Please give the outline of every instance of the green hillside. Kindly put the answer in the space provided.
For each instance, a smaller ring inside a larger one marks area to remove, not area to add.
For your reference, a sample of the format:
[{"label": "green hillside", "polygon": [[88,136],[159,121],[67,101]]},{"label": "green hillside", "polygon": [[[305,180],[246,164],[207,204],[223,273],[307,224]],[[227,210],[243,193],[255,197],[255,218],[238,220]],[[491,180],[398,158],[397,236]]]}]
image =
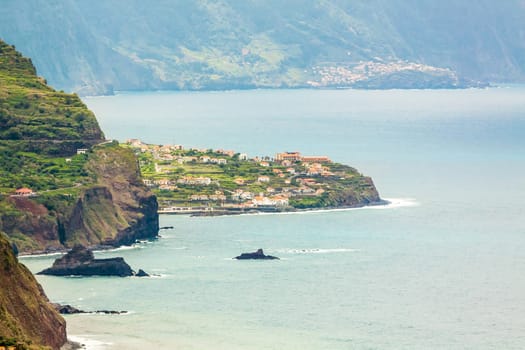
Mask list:
[{"label": "green hillside", "polygon": [[0,40],[0,190],[8,191],[23,186],[30,187],[36,190],[46,190],[73,186],[88,175],[82,168],[87,156],[77,154],[77,149],[88,148],[95,144],[102,142],[104,137],[94,116],[76,95],[57,91],[48,86],[43,78],[38,77],[30,59],[24,57],[11,46]]},{"label": "green hillside", "polygon": [[[117,142],[106,141],[95,117],[76,95],[57,91],[47,85],[45,80],[37,76],[30,59],[24,57],[11,46],[0,40],[0,232],[4,232],[24,252],[58,250],[75,243],[116,245],[133,243],[138,238],[156,237],[158,227],[157,203],[154,195],[141,183],[139,170],[132,152],[119,146]],[[25,193],[15,193],[19,188],[24,188]]]},{"label": "green hillside", "polygon": [[24,57],[11,46],[0,40],[0,141],[26,140],[39,141],[46,143],[79,142],[87,145],[99,142],[105,138],[94,116],[77,96],[57,91],[48,86],[46,81],[36,75],[36,71],[30,59]]}]

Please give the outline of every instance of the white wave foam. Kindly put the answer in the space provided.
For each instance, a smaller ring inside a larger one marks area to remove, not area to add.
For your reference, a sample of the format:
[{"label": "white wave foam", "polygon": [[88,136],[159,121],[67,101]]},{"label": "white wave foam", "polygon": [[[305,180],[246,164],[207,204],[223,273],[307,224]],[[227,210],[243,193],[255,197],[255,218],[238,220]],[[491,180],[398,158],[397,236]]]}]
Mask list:
[{"label": "white wave foam", "polygon": [[149,270],[157,272],[164,272],[168,270],[165,268],[153,268]]},{"label": "white wave foam", "polygon": [[[145,245],[152,243],[151,241],[147,240],[143,240],[129,246],[123,246],[115,248],[107,249],[96,249],[92,251],[98,254],[99,253],[110,253],[120,251],[130,250],[141,249],[145,248]],[[65,255],[66,253],[64,250],[63,252],[47,253],[43,254],[19,255],[20,259],[32,258],[36,258],[49,257]]]},{"label": "white wave foam", "polygon": [[106,253],[110,253],[120,251],[133,250],[138,249],[142,249],[144,248],[143,243],[139,243],[129,246],[123,246],[115,248],[110,249],[94,250],[95,253],[102,253],[102,254]]},{"label": "white wave foam", "polygon": [[340,208],[303,210],[286,212],[258,212],[241,214],[236,216],[246,216],[255,215],[259,216],[270,215],[304,215],[325,213],[332,212],[340,212],[362,210],[394,209],[404,207],[413,207],[421,205],[415,199],[411,198],[385,198],[386,204],[373,205],[353,208]]},{"label": "white wave foam", "polygon": [[66,317],[118,317],[122,317],[134,314],[137,312],[128,310],[124,312],[118,313],[119,314],[108,313],[101,311],[92,310],[84,313],[73,314],[71,315],[66,315]]},{"label": "white wave foam", "polygon": [[305,248],[301,249],[284,249],[278,250],[276,251],[280,253],[297,254],[320,254],[341,253],[356,252],[360,251],[359,249],[349,248]]},{"label": "white wave foam", "polygon": [[74,342],[78,343],[82,345],[82,349],[91,350],[102,350],[107,349],[113,344],[108,342],[103,342],[95,339],[91,339],[91,335],[68,335],[68,339]]},{"label": "white wave foam", "polygon": [[374,206],[359,208],[357,209],[388,209],[406,207],[413,207],[420,206],[420,203],[415,200],[417,199],[411,198],[385,198],[385,200],[389,203],[385,205]]},{"label": "white wave foam", "polygon": [[50,253],[38,254],[34,254],[26,255],[22,254],[18,256],[19,259],[34,258],[50,257],[62,255],[66,254],[66,252],[57,252],[55,253]]}]

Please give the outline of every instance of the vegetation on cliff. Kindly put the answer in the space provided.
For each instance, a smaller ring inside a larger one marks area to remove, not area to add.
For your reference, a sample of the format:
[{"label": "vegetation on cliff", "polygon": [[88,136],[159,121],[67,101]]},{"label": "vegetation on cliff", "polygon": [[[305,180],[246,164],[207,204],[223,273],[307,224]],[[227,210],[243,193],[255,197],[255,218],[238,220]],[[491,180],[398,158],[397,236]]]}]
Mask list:
[{"label": "vegetation on cliff", "polygon": [[[46,85],[45,81],[37,76],[30,60],[22,56],[11,46],[0,41],[0,227],[23,252],[57,250],[78,243],[89,245],[111,244],[115,245],[133,243],[136,239],[154,237],[158,231],[157,206],[155,196],[142,184],[136,159],[131,151],[120,147],[117,143],[105,141],[95,117],[76,95],[58,92]],[[29,194],[15,195],[15,190],[25,187]]]},{"label": "vegetation on cliff", "polygon": [[0,346],[16,346],[16,349],[59,349],[66,341],[66,325],[64,320],[52,306],[32,274],[26,267],[18,262],[12,250],[11,245],[0,231]]},{"label": "vegetation on cliff", "polygon": [[[12,144],[7,141],[27,141],[15,143],[19,150],[37,146],[39,153],[60,154],[75,151],[71,147],[90,146],[103,140],[104,136],[92,112],[88,110],[78,96],[57,91],[48,86],[45,80],[36,75],[36,71],[30,59],[24,57],[11,46],[0,40],[0,139],[4,148]],[[71,145],[65,148],[64,144]]]}]

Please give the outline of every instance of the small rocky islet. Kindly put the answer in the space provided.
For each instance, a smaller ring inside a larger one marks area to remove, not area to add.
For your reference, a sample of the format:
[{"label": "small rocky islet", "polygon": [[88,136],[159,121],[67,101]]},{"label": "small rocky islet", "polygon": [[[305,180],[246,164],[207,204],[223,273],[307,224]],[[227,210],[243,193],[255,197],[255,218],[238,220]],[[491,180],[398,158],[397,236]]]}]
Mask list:
[{"label": "small rocky islet", "polygon": [[264,254],[263,249],[259,248],[257,251],[253,252],[246,253],[242,253],[241,255],[235,257],[234,259],[239,260],[279,260],[279,258],[274,256]]},{"label": "small rocky islet", "polygon": [[127,277],[131,276],[144,277],[150,276],[140,268],[138,272],[133,271],[130,266],[126,263],[122,257],[109,258],[105,259],[95,259],[92,251],[82,245],[78,244],[73,247],[67,254],[55,260],[52,266],[38,273],[40,275],[69,276],[73,275],[80,276],[112,276]]},{"label": "small rocky islet", "polygon": [[114,315],[125,314],[129,311],[104,310],[88,311],[87,311],[79,309],[68,304],[64,304],[64,305],[56,303],[52,303],[52,305],[55,309],[55,310],[61,314],[67,315],[76,314],[103,314]]}]

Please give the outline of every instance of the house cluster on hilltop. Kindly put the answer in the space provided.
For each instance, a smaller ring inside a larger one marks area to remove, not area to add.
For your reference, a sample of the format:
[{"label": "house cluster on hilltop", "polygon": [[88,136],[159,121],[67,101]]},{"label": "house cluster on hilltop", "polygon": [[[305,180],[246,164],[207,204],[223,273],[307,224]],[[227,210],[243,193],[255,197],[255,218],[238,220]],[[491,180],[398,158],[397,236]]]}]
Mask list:
[{"label": "house cluster on hilltop", "polygon": [[397,73],[410,72],[416,72],[430,74],[435,74],[457,78],[455,73],[451,70],[447,68],[443,68],[407,61],[398,61],[384,62],[377,57],[377,61],[362,61],[351,64],[329,65],[321,65],[313,67],[313,73],[318,76],[318,80],[313,80],[306,82],[313,87],[336,86],[346,85],[349,86],[366,80]]},{"label": "house cluster on hilltop", "polygon": [[[219,149],[213,150],[209,149],[191,148],[186,151],[182,145],[152,145],[144,143],[138,139],[129,139],[126,143],[132,147],[138,149],[143,153],[150,152],[155,160],[164,161],[175,161],[179,164],[194,162],[206,164],[213,164],[224,165],[228,163],[227,158],[231,158],[237,155],[239,160],[248,160],[247,154],[243,153],[237,153],[232,150],[227,150]],[[211,156],[208,154],[213,154],[217,156]],[[181,151],[185,151],[183,155]]]},{"label": "house cluster on hilltop", "polygon": [[[302,156],[300,152],[286,152],[282,153],[277,153],[275,157],[275,161],[279,162],[283,165],[290,165],[294,162],[315,163],[331,163],[331,159],[326,156]],[[285,164],[282,163],[285,162]]]},{"label": "house cluster on hilltop", "polygon": [[[133,138],[126,143],[144,155],[141,166],[148,166],[154,172],[143,180],[146,186],[159,190],[172,192],[170,203],[179,202],[186,205],[196,205],[246,208],[261,207],[287,207],[293,197],[321,196],[325,191],[323,183],[316,180],[316,178],[331,177],[335,175],[330,169],[331,159],[326,156],[305,156],[298,152],[288,152],[278,153],[273,157],[250,158],[246,155],[231,150],[191,149],[185,150],[182,145],[149,145]],[[217,166],[231,164],[226,175],[226,168]],[[241,167],[245,170],[235,171]]]}]

